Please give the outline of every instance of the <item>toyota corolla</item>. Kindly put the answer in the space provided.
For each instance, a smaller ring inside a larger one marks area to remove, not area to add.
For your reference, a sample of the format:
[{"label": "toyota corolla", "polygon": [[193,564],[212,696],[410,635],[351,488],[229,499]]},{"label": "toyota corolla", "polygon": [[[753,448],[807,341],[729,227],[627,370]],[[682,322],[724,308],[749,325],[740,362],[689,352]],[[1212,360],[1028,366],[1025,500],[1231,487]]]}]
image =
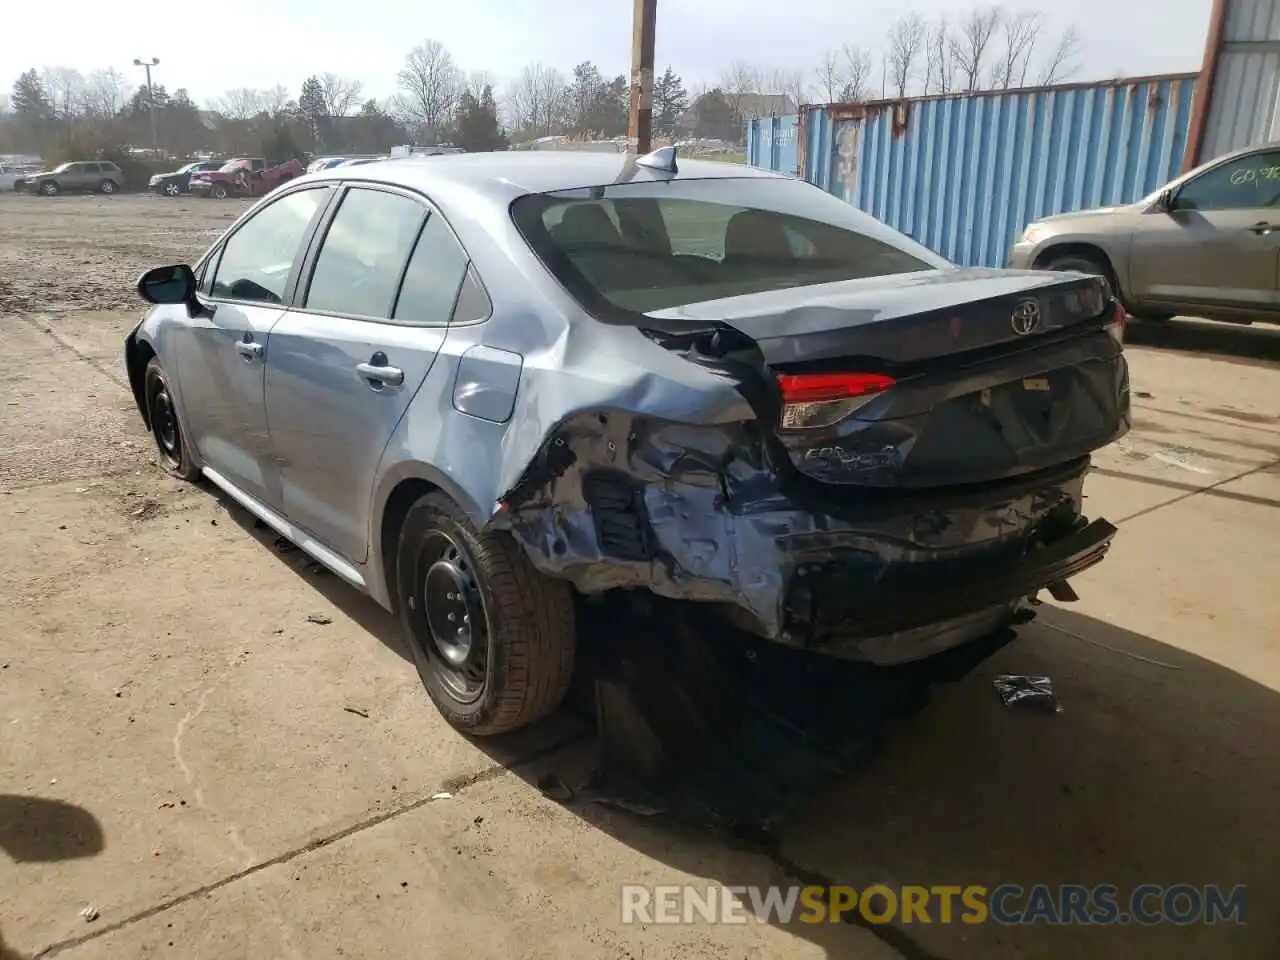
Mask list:
[{"label": "toyota corolla", "polygon": [[829,655],[889,664],[927,657],[1027,618],[1038,591],[1072,600],[1069,578],[1103,559],[1116,529],[1081,512],[1090,454],[1128,431],[1129,391],[1119,310],[1103,278],[1075,274],[961,268],[806,182],[740,166],[685,160],[669,149],[639,158],[590,153],[499,153],[399,159],[309,173],[262,199],[195,263],[152,268],[138,279],[138,293],[153,306],[125,343],[131,387],[165,469],[186,480],[202,474],[252,513],[399,617],[427,692],[451,724],[489,735],[534,722],[564,698],[574,661],[576,600],[617,590],[687,602],[757,636]]}]

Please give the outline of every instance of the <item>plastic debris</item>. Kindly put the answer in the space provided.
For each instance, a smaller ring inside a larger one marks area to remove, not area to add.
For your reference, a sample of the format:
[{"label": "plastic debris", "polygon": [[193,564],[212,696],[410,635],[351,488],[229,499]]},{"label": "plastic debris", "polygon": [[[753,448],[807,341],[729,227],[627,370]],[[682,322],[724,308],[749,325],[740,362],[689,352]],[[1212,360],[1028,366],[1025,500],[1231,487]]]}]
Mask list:
[{"label": "plastic debris", "polygon": [[1008,706],[1054,713],[1062,712],[1062,708],[1055,696],[1050,678],[1045,676],[1001,675],[992,681],[1004,705]]},{"label": "plastic debris", "polygon": [[453,794],[449,792],[440,792],[432,795],[429,799],[433,801],[452,799]]},{"label": "plastic debris", "polygon": [[85,906],[80,912],[80,916],[84,918],[86,922],[92,923],[94,921],[100,916],[98,909],[91,904]]}]

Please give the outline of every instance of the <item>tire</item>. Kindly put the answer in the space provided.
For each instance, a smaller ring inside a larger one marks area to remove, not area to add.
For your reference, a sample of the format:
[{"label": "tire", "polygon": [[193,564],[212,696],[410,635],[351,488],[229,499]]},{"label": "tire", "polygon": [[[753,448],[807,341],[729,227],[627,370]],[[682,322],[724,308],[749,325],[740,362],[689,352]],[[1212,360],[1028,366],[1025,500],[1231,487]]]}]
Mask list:
[{"label": "tire", "polygon": [[47,181],[40,184],[38,191],[42,195],[48,197],[57,196],[60,192],[60,186],[54,181]]},{"label": "tire", "polygon": [[165,182],[162,193],[169,198],[175,198],[179,196],[181,192],[180,184],[175,181]]},{"label": "tire", "polygon": [[168,473],[184,481],[196,481],[201,471],[194,464],[181,430],[175,405],[170,392],[167,376],[158,358],[154,357],[149,362],[144,373],[144,395],[148,420],[156,446],[159,465]]},{"label": "tire", "polygon": [[396,600],[402,627],[424,687],[443,717],[459,731],[476,736],[492,736],[530,725],[555,710],[567,694],[573,670],[575,647],[574,603],[568,584],[540,575],[514,540],[499,532],[478,533],[464,512],[444,494],[435,491],[420,498],[409,510],[399,535],[395,560]]},{"label": "tire", "polygon": [[103,194],[108,195],[114,194],[118,189],[117,185],[111,179],[103,179],[98,187],[98,191]]},{"label": "tire", "polygon": [[224,200],[230,195],[227,186],[222,183],[214,183],[210,190],[210,196],[215,199],[220,200]]}]

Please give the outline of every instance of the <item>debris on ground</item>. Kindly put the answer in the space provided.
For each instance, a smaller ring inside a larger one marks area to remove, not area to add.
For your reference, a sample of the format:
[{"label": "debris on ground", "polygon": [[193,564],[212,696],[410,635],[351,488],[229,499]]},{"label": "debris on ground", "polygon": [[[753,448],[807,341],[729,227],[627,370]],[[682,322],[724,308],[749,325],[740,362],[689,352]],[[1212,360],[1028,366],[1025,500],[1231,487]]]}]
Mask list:
[{"label": "debris on ground", "polygon": [[90,904],[85,906],[80,912],[80,916],[90,923],[94,922],[100,915],[96,907]]},{"label": "debris on ground", "polygon": [[297,546],[286,538],[282,536],[277,536],[273,542],[274,549],[279,553],[288,553],[298,550]]},{"label": "debris on ground", "polygon": [[148,519],[156,515],[161,512],[162,508],[161,504],[155,500],[151,499],[147,499],[132,511],[132,517],[139,519]]},{"label": "debris on ground", "polygon": [[432,801],[452,799],[453,794],[449,792],[438,792],[430,797],[431,802]]},{"label": "debris on ground", "polygon": [[331,618],[320,614],[309,614],[306,619],[308,622],[319,625],[328,625],[333,622]]},{"label": "debris on ground", "polygon": [[367,710],[362,709],[349,706],[344,706],[343,711],[353,714],[366,719],[369,718],[369,714]]},{"label": "debris on ground", "polygon": [[1050,678],[1046,676],[999,675],[992,682],[1004,705],[1052,713],[1062,712],[1062,708],[1055,696]]}]

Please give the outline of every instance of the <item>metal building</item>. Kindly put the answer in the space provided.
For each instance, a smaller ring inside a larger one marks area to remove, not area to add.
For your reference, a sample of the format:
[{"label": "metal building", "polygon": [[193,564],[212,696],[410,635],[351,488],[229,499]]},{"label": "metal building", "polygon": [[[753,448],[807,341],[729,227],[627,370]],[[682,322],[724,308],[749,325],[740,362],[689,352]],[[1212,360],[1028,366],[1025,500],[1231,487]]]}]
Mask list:
[{"label": "metal building", "polygon": [[1179,173],[1187,150],[1196,74],[1181,74],[1092,83],[802,108],[798,118],[767,118],[751,121],[748,132],[748,161],[755,165],[796,174],[872,214],[959,264],[1003,266],[1012,243],[1031,220],[1054,213],[1136,201]]},{"label": "metal building", "polygon": [[1280,0],[1214,0],[1185,161],[1185,169],[1242,147],[1280,140]]}]

